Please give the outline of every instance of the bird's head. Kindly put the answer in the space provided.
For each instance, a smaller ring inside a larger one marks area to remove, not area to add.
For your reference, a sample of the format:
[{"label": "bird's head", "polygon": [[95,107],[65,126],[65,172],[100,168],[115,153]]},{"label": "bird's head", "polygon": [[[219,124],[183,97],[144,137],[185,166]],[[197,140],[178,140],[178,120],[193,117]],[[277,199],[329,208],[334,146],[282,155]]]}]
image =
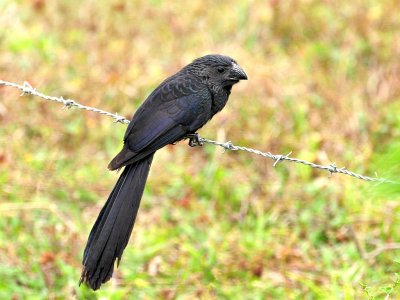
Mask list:
[{"label": "bird's head", "polygon": [[203,78],[204,82],[212,89],[216,91],[223,89],[227,90],[229,92],[234,84],[238,83],[241,80],[247,80],[247,76],[243,69],[239,66],[235,60],[227,56],[219,55],[206,55],[195,60],[186,67],[192,71]]}]

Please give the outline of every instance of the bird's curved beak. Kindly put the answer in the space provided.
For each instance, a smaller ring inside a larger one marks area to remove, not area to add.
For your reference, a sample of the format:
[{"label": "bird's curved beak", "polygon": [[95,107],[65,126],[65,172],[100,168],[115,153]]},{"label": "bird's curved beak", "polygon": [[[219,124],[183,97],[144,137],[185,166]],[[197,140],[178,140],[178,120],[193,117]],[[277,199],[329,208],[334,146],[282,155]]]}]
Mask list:
[{"label": "bird's curved beak", "polygon": [[232,70],[231,68],[230,78],[234,80],[247,80],[248,78],[246,74],[242,68],[237,64],[236,63],[232,63],[233,65]]}]

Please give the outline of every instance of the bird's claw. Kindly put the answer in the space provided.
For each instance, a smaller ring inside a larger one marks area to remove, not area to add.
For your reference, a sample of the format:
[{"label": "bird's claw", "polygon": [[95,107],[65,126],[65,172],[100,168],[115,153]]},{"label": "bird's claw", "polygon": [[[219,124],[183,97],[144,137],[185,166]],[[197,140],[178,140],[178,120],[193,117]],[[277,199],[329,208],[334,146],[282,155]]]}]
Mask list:
[{"label": "bird's claw", "polygon": [[189,139],[189,143],[188,144],[190,147],[203,146],[203,142],[199,139],[201,138],[199,134],[198,133],[195,133],[191,134],[187,134],[185,137],[185,139]]}]

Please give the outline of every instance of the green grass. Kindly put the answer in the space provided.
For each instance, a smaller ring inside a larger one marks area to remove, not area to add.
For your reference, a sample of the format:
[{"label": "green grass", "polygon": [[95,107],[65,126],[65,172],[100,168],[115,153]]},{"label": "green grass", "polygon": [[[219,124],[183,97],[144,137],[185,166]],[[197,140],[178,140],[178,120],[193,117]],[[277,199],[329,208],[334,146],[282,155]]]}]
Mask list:
[{"label": "green grass", "polygon": [[[272,161],[246,153],[224,151],[215,147],[190,148],[184,143],[167,147],[156,154],[134,231],[114,279],[95,293],[78,285],[82,254],[89,231],[118,175],[107,171],[106,165],[120,149],[125,126],[93,113],[74,110],[62,110],[60,105],[29,96],[19,97],[19,93],[11,88],[0,87],[0,299],[11,299],[386,299],[398,299],[399,249],[374,251],[399,241],[400,190],[398,186],[378,185],[337,174],[333,175],[303,166],[280,162],[274,169]],[[0,1],[0,79],[21,83],[26,80],[43,93],[75,99],[82,103],[130,117],[149,92],[162,80],[195,58],[207,53],[223,53],[234,57],[247,72],[250,79],[235,86],[227,107],[200,131],[201,136],[282,154],[293,151],[293,156],[323,164],[335,163],[366,175],[376,175],[398,180],[400,155],[400,73],[398,1],[201,1],[180,2],[154,1],[35,1]]]}]

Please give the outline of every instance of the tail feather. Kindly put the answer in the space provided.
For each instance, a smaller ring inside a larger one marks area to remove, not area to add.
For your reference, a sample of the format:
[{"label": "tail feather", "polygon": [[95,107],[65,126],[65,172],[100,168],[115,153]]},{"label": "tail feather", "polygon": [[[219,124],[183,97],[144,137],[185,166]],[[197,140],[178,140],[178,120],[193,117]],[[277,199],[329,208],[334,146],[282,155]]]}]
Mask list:
[{"label": "tail feather", "polygon": [[81,276],[80,283],[84,282],[94,290],[98,289],[101,285],[110,279],[113,274],[115,259],[119,265],[124,250],[129,240],[132,231],[152,160],[154,153],[132,164],[125,167],[108,199],[101,211],[90,233],[86,247],[84,251],[83,264],[83,271]]}]

